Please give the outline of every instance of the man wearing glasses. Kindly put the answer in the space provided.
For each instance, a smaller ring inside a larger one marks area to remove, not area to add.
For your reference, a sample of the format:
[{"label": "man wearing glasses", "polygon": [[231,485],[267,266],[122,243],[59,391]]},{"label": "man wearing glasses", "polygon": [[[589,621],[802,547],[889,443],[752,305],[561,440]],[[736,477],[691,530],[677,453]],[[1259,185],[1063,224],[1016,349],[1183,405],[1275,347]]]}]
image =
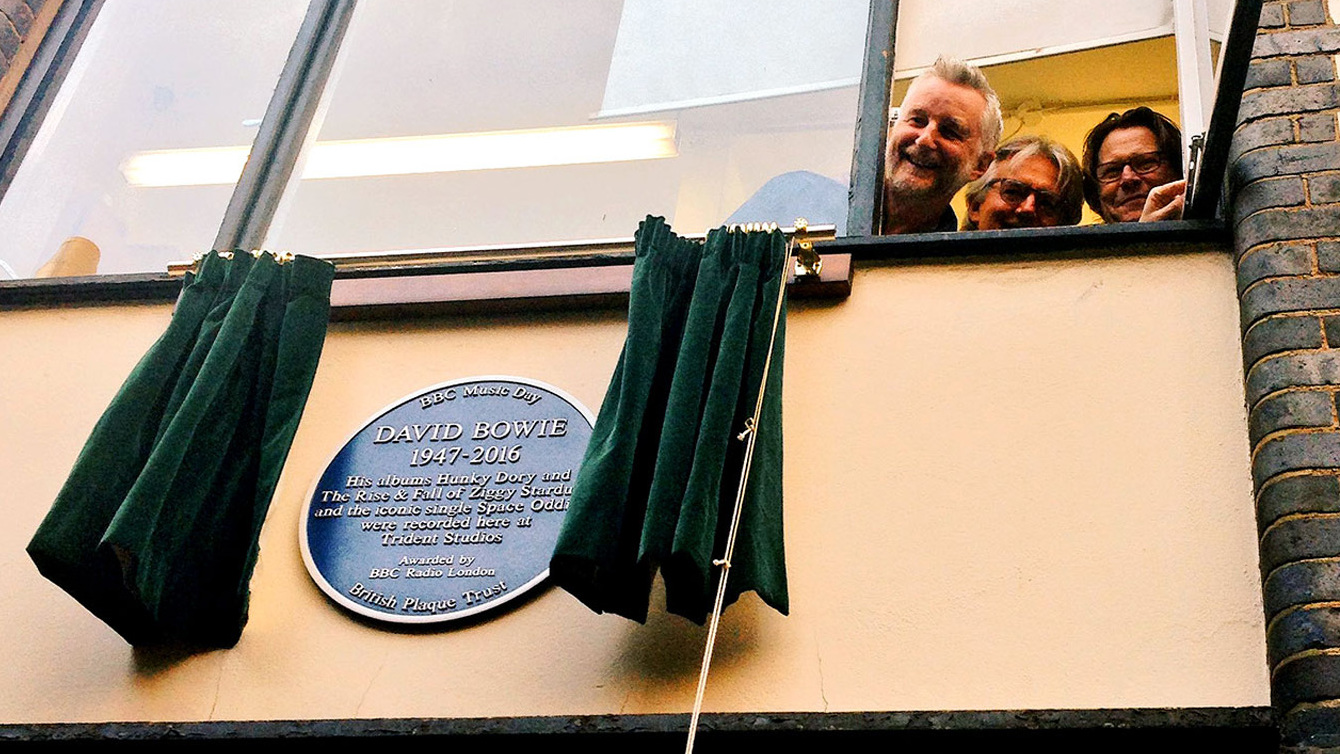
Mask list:
[{"label": "man wearing glasses", "polygon": [[966,194],[967,217],[962,226],[963,230],[980,230],[1075,225],[1082,218],[1083,178],[1077,159],[1065,146],[1043,136],[1025,135],[1007,140],[997,148],[995,158],[983,176],[969,184]]},{"label": "man wearing glasses", "polygon": [[1136,107],[1120,114],[1112,113],[1090,131],[1085,140],[1083,156],[1085,201],[1108,223],[1181,219],[1186,184],[1182,177],[1181,135],[1179,129],[1166,117],[1146,107]]}]

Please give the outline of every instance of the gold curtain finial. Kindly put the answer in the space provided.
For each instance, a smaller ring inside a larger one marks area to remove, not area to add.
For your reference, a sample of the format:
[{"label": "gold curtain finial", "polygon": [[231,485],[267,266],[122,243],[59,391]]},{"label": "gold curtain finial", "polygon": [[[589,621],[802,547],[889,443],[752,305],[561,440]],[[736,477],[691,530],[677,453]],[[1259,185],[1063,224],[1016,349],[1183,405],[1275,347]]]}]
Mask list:
[{"label": "gold curtain finial", "polygon": [[795,276],[797,280],[819,278],[822,268],[822,260],[819,254],[815,251],[812,239],[809,236],[809,225],[807,219],[798,217],[794,222],[794,233],[791,240],[796,249]]}]

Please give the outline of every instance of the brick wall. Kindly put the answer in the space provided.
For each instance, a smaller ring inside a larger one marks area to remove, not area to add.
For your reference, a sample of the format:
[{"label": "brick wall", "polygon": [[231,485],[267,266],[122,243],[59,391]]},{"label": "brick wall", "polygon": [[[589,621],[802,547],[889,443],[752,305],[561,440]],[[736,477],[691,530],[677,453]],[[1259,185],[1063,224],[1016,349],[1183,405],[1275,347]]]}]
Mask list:
[{"label": "brick wall", "polygon": [[0,114],[4,111],[16,88],[23,71],[31,60],[38,43],[49,26],[60,0],[0,0]]},{"label": "brick wall", "polygon": [[1322,0],[1264,3],[1232,148],[1229,171],[1243,330],[1243,350],[1258,520],[1272,696],[1285,748],[1291,751],[1340,750],[1340,414],[1336,413],[1340,392],[1340,143],[1337,139],[1340,87],[1336,79],[1340,32]]}]

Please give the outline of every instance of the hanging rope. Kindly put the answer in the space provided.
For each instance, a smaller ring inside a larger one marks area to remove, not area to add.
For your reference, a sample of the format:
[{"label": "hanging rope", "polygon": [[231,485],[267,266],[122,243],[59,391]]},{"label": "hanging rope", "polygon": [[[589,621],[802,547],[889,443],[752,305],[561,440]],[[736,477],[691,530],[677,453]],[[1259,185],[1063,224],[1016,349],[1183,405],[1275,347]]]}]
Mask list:
[{"label": "hanging rope", "polygon": [[[694,701],[685,752],[692,754],[698,728],[710,665],[723,607],[730,568],[742,512],[747,483],[751,466],[780,317],[784,303],[786,286],[786,264],[790,259],[795,241],[793,236],[786,246],[770,338],[754,412],[737,438],[746,442],[743,463],[725,548],[722,558],[713,560],[713,564],[721,567],[720,575]],[[764,230],[759,226],[750,224],[745,230]],[[770,229],[777,229],[774,223]]]}]

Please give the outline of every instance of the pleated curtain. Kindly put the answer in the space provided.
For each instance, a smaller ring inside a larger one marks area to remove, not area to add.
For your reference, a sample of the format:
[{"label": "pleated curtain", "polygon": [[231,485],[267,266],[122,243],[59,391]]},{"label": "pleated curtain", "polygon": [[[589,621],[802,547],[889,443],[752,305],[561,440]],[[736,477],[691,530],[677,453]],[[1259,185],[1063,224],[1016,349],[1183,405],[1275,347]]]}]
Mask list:
[{"label": "pleated curtain", "polygon": [[95,427],[58,496],[26,549],[40,571],[136,647],[168,641],[203,647],[228,647],[236,643],[247,620],[248,584],[257,558],[259,533],[311,386],[327,328],[333,265],[303,256],[280,263],[273,255],[209,253],[186,283],[168,328],[137,365]]},{"label": "pleated curtain", "polygon": [[[665,587],[666,610],[701,624],[707,618],[716,590],[714,559],[722,555],[739,484],[745,443],[736,438],[754,412],[769,350],[777,298],[782,295],[789,261],[782,233],[712,230],[703,242],[677,237],[662,218],[649,217],[638,227],[627,338],[595,424],[551,562],[551,579],[596,612],[610,612],[638,621],[646,620],[654,575],[659,568]],[[781,395],[785,321],[784,310],[772,351],[760,424],[726,596],[727,606],[748,590],[785,615],[789,610],[783,549]]]}]

